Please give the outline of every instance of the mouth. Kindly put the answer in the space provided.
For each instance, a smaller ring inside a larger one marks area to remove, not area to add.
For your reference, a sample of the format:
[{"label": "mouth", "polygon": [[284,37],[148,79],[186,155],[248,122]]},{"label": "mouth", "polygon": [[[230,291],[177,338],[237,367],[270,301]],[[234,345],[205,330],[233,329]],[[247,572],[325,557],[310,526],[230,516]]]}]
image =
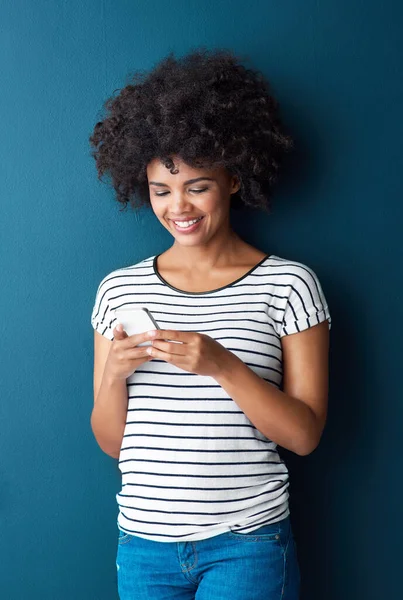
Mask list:
[{"label": "mouth", "polygon": [[204,216],[200,217],[198,217],[197,220],[193,219],[188,221],[180,221],[176,222],[172,219],[171,221],[176,230],[177,231],[181,233],[191,233],[195,231],[199,228],[201,223],[204,218]]}]

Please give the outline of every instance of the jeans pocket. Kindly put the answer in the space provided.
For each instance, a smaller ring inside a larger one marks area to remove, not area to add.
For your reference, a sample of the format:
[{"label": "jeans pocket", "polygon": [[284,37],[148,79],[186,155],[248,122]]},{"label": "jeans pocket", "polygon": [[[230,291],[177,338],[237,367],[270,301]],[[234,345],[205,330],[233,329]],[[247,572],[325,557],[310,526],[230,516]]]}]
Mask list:
[{"label": "jeans pocket", "polygon": [[279,546],[284,551],[288,545],[290,533],[289,522],[287,519],[273,524],[265,525],[249,533],[243,533],[240,531],[233,530],[228,533],[234,539],[247,542],[271,542],[274,544]]},{"label": "jeans pocket", "polygon": [[233,538],[234,537],[245,540],[257,541],[261,541],[280,540],[280,532],[279,527],[269,526],[265,526],[248,533],[243,533],[242,531],[232,530],[229,532]]},{"label": "jeans pocket", "polygon": [[118,544],[121,545],[128,543],[133,537],[132,535],[125,532],[119,528],[118,531]]}]

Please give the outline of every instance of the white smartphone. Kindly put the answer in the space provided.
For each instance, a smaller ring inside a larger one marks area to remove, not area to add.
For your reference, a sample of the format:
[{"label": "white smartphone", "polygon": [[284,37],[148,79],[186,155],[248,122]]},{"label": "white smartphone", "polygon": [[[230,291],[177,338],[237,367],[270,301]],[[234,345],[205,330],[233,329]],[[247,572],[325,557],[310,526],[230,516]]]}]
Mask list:
[{"label": "white smartphone", "polygon": [[[126,332],[129,336],[160,328],[158,324],[148,309],[144,307],[136,307],[124,306],[115,309],[115,315],[117,320],[123,327]],[[151,345],[151,340],[138,344],[138,346]]]}]

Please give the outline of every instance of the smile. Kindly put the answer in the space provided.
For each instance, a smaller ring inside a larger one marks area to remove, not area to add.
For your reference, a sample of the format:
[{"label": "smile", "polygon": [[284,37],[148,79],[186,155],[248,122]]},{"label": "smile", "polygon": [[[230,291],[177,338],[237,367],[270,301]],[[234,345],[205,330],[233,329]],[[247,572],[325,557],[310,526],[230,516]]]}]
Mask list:
[{"label": "smile", "polygon": [[200,225],[200,223],[204,217],[199,217],[199,218],[188,221],[177,221],[179,222],[172,221],[174,225],[176,230],[181,232],[182,233],[190,233],[196,230]]}]

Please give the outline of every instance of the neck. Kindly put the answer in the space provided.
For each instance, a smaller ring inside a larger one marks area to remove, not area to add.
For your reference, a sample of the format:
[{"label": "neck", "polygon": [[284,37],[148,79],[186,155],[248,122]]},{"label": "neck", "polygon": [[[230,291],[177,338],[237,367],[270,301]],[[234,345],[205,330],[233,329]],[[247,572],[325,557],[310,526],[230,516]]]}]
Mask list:
[{"label": "neck", "polygon": [[192,270],[207,271],[214,267],[225,266],[232,263],[234,256],[239,256],[240,252],[247,246],[243,240],[231,229],[225,239],[213,240],[207,245],[184,246],[175,241],[169,252],[172,261],[186,269]]}]

